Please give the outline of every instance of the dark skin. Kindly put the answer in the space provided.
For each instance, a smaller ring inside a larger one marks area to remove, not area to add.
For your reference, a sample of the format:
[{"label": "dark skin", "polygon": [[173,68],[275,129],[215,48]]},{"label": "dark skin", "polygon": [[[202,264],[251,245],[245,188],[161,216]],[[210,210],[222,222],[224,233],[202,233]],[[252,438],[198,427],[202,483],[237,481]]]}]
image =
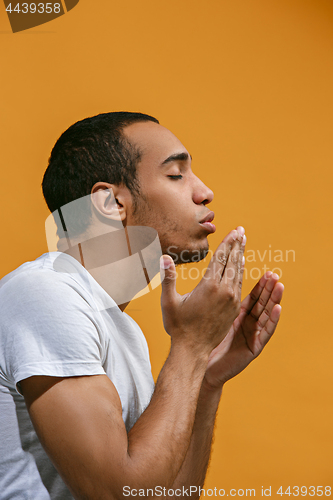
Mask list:
[{"label": "dark skin", "polygon": [[[76,499],[122,499],[124,485],[137,489],[163,486],[174,489],[194,485],[202,486],[207,469],[216,412],[224,383],[244,369],[262,350],[273,334],[280,316],[283,287],[277,276],[266,273],[246,299],[241,304],[241,291],[245,237],[243,228],[239,226],[225,237],[212,258],[205,276],[191,293],[181,297],[176,291],[175,264],[166,251],[170,244],[195,251],[208,249],[207,232],[199,222],[208,211],[206,206],[212,199],[212,192],[192,173],[188,159],[168,163],[160,169],[154,169],[174,153],[187,152],[171,132],[154,123],[142,123],[127,127],[126,132],[131,140],[141,147],[143,154],[139,170],[139,179],[145,187],[145,198],[154,210],[142,210],[141,215],[133,214],[131,194],[122,186],[112,186],[120,217],[126,225],[151,224],[160,234],[167,267],[162,285],[161,303],[165,328],[171,337],[170,353],[160,374],[150,404],[128,434],[125,429],[119,396],[111,380],[105,375],[59,379],[54,377],[35,376],[21,381],[21,386],[31,418],[40,441]],[[93,188],[97,194],[96,209],[107,218],[115,216],[103,189],[103,182]],[[181,185],[170,176],[178,175],[181,170]],[[170,232],[164,231],[167,218]]]},{"label": "dark skin", "polygon": [[[234,322],[226,337],[223,340],[212,352],[210,356],[207,368],[206,377],[207,381],[213,386],[219,386],[235,376],[260,354],[274,332],[281,313],[281,307],[279,304],[282,298],[284,288],[282,284],[278,282],[278,276],[270,272],[266,272],[256,285],[249,295],[242,301],[240,313]],[[242,359],[242,364],[238,363]],[[223,365],[223,374],[221,371]]]}]

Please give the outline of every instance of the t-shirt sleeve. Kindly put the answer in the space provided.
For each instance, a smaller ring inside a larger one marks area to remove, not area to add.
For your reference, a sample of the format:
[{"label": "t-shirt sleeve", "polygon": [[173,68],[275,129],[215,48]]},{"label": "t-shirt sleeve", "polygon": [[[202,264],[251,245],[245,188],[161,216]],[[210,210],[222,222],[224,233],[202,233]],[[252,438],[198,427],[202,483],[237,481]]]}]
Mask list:
[{"label": "t-shirt sleeve", "polygon": [[0,297],[1,304],[0,365],[8,381],[13,383],[20,393],[19,381],[34,375],[65,377],[104,374],[103,361],[104,342],[96,317],[96,313],[82,287],[69,277],[47,270],[39,270],[16,276],[2,287]]}]

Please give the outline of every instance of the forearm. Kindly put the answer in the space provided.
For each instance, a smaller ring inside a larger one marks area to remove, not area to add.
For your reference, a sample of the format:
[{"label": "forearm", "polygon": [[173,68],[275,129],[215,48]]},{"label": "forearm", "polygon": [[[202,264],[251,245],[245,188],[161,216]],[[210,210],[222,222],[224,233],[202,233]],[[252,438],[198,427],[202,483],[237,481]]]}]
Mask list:
[{"label": "forearm", "polygon": [[128,461],[129,469],[133,472],[129,476],[134,484],[140,482],[142,488],[152,488],[156,486],[171,487],[183,463],[193,435],[193,428],[196,416],[198,399],[208,359],[204,356],[197,357],[190,354],[184,346],[178,347],[172,349],[158,379],[155,391],[148,407],[128,434]]},{"label": "forearm", "polygon": [[184,461],[172,487],[173,491],[180,490],[183,495],[183,491],[187,493],[193,500],[199,498],[199,488],[203,486],[209,462],[216,414],[221,396],[222,392],[222,388],[213,390],[203,382],[199,395],[194,425],[189,447]]}]

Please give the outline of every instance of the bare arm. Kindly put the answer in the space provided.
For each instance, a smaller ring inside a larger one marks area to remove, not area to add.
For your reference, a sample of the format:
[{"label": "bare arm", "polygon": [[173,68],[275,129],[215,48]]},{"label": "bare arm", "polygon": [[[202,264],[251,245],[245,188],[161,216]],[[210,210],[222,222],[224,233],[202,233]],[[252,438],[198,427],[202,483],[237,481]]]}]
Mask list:
[{"label": "bare arm", "polygon": [[190,444],[199,394],[210,353],[226,335],[239,310],[240,288],[239,276],[243,250],[241,246],[242,236],[233,230],[224,240],[213,257],[207,272],[207,276],[185,300],[175,292],[174,279],[170,270],[166,270],[166,278],[163,282],[162,304],[165,326],[172,339],[171,351],[158,379],[152,401],[127,436],[123,421],[119,397],[111,381],[104,375],[60,379],[48,377],[34,377],[21,381],[22,390],[39,439],[76,499],[112,499],[123,498],[123,487],[151,489],[158,485],[168,487],[172,485],[181,467]]},{"label": "bare arm", "polygon": [[199,499],[199,488],[203,487],[209,463],[216,415],[222,392],[222,388],[216,390],[209,387],[204,381],[200,392],[190,445],[184,461],[175,481],[172,488],[178,493],[181,491],[184,498],[188,493],[189,498],[195,499]]},{"label": "bare arm", "polygon": [[21,382],[22,387],[33,423],[40,441],[75,498],[104,499],[122,498],[122,488],[127,485],[132,488],[153,488],[157,485],[170,486],[177,474],[186,453],[191,436],[198,394],[207,362],[205,358],[198,360],[179,352],[172,351],[162,371],[150,404],[127,436],[122,416],[121,405],[118,394],[112,383],[106,375],[60,379],[52,377],[32,377]]}]

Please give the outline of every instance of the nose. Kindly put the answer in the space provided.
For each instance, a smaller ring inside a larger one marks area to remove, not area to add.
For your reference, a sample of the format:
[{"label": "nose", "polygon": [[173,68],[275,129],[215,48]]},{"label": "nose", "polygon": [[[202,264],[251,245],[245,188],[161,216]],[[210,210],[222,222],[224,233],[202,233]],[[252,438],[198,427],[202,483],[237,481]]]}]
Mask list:
[{"label": "nose", "polygon": [[193,201],[197,204],[201,204],[205,205],[211,203],[214,197],[214,195],[213,191],[204,184],[198,177],[194,175],[193,197]]}]

